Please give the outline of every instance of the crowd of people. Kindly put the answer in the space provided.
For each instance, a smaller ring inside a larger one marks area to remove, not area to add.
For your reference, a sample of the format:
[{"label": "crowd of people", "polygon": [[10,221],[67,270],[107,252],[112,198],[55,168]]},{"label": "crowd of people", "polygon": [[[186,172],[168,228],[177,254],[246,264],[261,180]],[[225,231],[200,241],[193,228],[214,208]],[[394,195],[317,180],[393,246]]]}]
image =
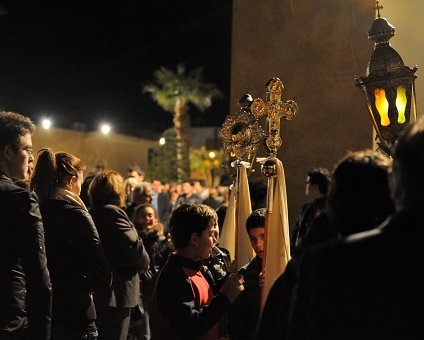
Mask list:
[{"label": "crowd of people", "polygon": [[220,188],[205,188],[200,181],[187,181],[181,184],[163,183],[157,177],[147,181],[140,167],[130,167],[125,177],[113,170],[101,170],[84,178],[85,165],[76,155],[44,148],[34,158],[31,137],[35,127],[29,118],[13,112],[0,112],[0,241],[0,340],[55,340],[104,339],[108,340],[227,339],[375,339],[424,338],[420,320],[424,306],[422,274],[424,257],[421,243],[424,180],[424,120],[408,126],[399,140],[392,159],[378,152],[367,150],[346,153],[331,172],[324,168],[311,168],[306,177],[306,202],[293,229],[290,243],[292,258],[283,274],[275,281],[266,301],[262,301],[262,288],[266,275],[262,267],[265,248],[266,218],[264,181],[250,182],[252,211],[244,226],[255,256],[238,270],[228,251],[219,244],[226,211],[228,193]]}]

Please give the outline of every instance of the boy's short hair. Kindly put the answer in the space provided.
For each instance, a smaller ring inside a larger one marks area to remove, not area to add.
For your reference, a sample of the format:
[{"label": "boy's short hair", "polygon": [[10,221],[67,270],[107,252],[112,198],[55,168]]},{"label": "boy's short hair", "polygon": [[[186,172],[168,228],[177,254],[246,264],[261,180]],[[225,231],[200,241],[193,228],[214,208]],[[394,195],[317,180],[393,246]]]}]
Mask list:
[{"label": "boy's short hair", "polygon": [[323,195],[327,195],[328,193],[331,177],[330,172],[325,168],[319,167],[311,169],[308,173],[309,181],[311,185],[317,185],[320,193]]},{"label": "boy's short hair", "polygon": [[185,203],[178,206],[171,214],[169,225],[171,235],[174,246],[179,249],[184,248],[189,245],[192,234],[195,233],[199,235],[211,225],[217,223],[217,213],[210,207],[203,204],[185,204]]},{"label": "boy's short hair", "polygon": [[265,228],[265,223],[266,209],[264,208],[261,208],[254,210],[249,216],[246,221],[246,230],[249,231],[250,229],[257,228]]}]

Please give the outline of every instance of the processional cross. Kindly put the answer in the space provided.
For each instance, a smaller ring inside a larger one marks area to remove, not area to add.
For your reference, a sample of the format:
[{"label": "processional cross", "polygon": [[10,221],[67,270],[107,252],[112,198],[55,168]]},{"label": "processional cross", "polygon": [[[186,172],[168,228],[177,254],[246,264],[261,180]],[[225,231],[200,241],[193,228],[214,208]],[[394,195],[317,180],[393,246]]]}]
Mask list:
[{"label": "processional cross", "polygon": [[292,100],[285,102],[281,100],[284,87],[282,82],[279,78],[273,77],[267,84],[267,98],[265,102],[260,98],[254,99],[251,105],[251,111],[256,117],[265,116],[267,119],[267,134],[265,143],[268,150],[268,157],[275,158],[278,150],[282,143],[280,135],[280,119],[285,118],[289,120],[293,119],[296,115],[298,111],[298,105]]},{"label": "processional cross", "polygon": [[[267,89],[266,102],[259,98],[254,99],[251,106],[252,113],[257,117],[266,116],[267,127],[265,144],[268,150],[268,155],[262,162],[261,170],[263,175],[267,177],[267,194],[264,243],[264,249],[262,265],[262,271],[266,269],[268,247],[267,247],[271,225],[271,218],[274,201],[274,185],[277,174],[277,152],[282,143],[280,135],[280,119],[283,118],[290,120],[294,118],[298,111],[298,105],[292,100],[285,102],[281,100],[284,87],[282,82],[279,78],[273,77],[266,85]],[[265,304],[266,293],[263,285],[261,295],[261,307]]]}]

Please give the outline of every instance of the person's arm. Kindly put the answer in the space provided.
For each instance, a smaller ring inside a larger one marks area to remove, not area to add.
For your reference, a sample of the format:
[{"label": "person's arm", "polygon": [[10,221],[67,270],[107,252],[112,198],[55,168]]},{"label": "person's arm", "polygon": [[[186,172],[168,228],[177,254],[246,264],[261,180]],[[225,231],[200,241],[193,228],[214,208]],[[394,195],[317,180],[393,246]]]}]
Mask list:
[{"label": "person's arm", "polygon": [[145,248],[142,240],[138,234],[135,227],[129,219],[125,212],[121,209],[117,209],[115,210],[108,210],[107,220],[110,225],[112,225],[111,234],[114,244],[119,248],[121,256],[121,262],[122,266],[133,266],[139,268],[141,272],[148,269],[150,261],[149,256]]},{"label": "person's arm", "polygon": [[29,339],[44,340],[50,339],[51,321],[51,313],[52,293],[49,272],[48,272],[44,238],[44,230],[38,203],[34,195],[27,191],[18,192],[20,207],[17,224],[21,237],[22,266],[25,273],[26,287],[26,307],[28,315],[28,325]]},{"label": "person's arm", "polygon": [[78,214],[77,219],[75,222],[75,228],[78,228],[78,244],[75,245],[76,249],[80,250],[86,260],[92,285],[95,293],[101,293],[106,291],[110,288],[112,280],[112,275],[110,265],[106,254],[101,244],[97,229],[89,213],[85,211],[81,210],[81,214]]}]

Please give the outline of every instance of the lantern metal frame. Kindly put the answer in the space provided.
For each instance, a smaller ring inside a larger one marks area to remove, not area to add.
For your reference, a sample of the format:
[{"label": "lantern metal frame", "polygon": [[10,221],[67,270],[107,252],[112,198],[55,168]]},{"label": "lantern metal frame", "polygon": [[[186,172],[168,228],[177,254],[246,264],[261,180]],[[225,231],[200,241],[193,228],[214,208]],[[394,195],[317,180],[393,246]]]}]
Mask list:
[{"label": "lantern metal frame", "polygon": [[376,133],[379,149],[390,156],[400,134],[407,125],[417,119],[416,101],[415,94],[415,83],[417,67],[411,68],[405,66],[403,61],[399,54],[391,47],[389,41],[395,35],[395,27],[390,24],[387,19],[380,17],[380,11],[383,7],[376,2],[377,17],[374,21],[371,28],[368,33],[368,37],[375,43],[374,50],[368,64],[367,70],[365,75],[360,77],[355,77],[355,85],[361,90]]}]

